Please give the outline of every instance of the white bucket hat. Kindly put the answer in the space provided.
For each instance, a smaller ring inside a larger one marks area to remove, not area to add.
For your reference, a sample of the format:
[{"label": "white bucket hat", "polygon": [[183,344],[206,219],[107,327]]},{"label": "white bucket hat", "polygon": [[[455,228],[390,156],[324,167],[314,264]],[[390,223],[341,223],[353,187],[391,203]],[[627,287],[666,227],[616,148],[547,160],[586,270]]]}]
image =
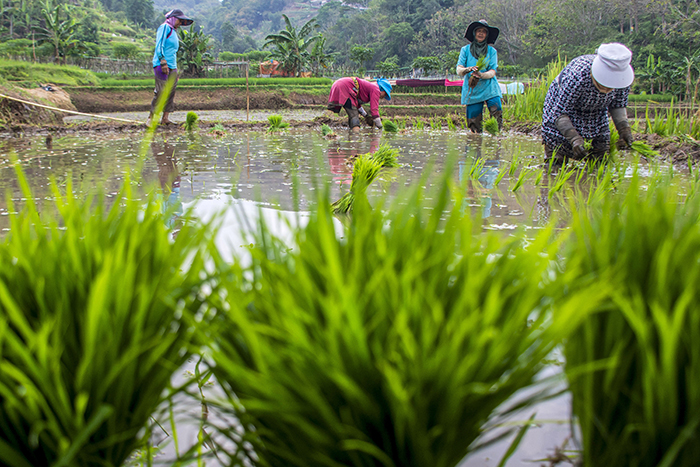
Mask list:
[{"label": "white bucket hat", "polygon": [[618,43],[601,44],[597,50],[597,54],[592,64],[591,71],[594,79],[603,86],[614,89],[625,88],[631,85],[634,79],[634,71],[630,64],[632,53],[625,45]]}]

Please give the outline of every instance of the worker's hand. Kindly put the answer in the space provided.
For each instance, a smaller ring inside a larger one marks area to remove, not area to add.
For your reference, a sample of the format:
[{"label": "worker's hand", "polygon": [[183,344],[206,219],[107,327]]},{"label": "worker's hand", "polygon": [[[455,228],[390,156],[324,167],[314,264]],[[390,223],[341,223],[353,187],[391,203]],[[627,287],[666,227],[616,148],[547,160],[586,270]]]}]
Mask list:
[{"label": "worker's hand", "polygon": [[378,117],[373,119],[373,123],[375,127],[379,129],[383,129],[383,125],[381,119],[381,118]]},{"label": "worker's hand", "polygon": [[165,59],[162,59],[160,63],[162,72],[166,75],[168,75],[170,70]]},{"label": "worker's hand", "polygon": [[619,129],[619,138],[617,144],[618,149],[626,149],[630,147],[633,140],[631,129],[629,126]]},{"label": "worker's hand", "polygon": [[587,150],[585,149],[584,140],[582,137],[578,136],[573,138],[571,142],[573,150],[573,154],[574,158],[578,160],[587,157]]},{"label": "worker's hand", "polygon": [[374,120],[372,116],[368,114],[365,114],[364,119],[366,124],[371,127],[372,126],[374,125]]}]

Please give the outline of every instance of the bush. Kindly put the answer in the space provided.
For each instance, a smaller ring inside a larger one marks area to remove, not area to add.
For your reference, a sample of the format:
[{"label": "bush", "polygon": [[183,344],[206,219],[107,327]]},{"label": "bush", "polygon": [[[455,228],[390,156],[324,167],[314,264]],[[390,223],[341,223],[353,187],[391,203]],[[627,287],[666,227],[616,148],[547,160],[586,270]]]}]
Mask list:
[{"label": "bush", "polygon": [[0,42],[0,56],[7,57],[26,57],[28,58],[32,56],[32,41],[29,39],[14,39],[4,42]]},{"label": "bush", "polygon": [[122,59],[126,60],[133,59],[137,59],[141,53],[140,47],[134,43],[116,43],[112,45],[112,54],[113,58],[118,59]]}]

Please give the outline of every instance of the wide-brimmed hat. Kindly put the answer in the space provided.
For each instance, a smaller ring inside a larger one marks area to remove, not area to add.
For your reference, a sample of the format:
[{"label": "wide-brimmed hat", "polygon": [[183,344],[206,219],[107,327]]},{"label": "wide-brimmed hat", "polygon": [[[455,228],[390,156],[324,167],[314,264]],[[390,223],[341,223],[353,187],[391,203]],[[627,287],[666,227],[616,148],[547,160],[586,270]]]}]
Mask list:
[{"label": "wide-brimmed hat", "polygon": [[166,19],[173,17],[179,19],[181,23],[182,26],[188,26],[192,24],[193,20],[186,16],[184,14],[180,9],[174,9],[167,13],[165,16]]},{"label": "wide-brimmed hat", "polygon": [[480,20],[471,23],[466,30],[464,37],[470,42],[474,42],[474,31],[478,28],[486,28],[488,31],[487,44],[494,44],[500,33],[499,29],[495,27],[489,26],[486,20]]},{"label": "wide-brimmed hat", "polygon": [[615,89],[625,88],[631,85],[634,79],[634,71],[630,63],[631,62],[632,52],[625,45],[618,43],[606,43],[600,45],[598,49],[591,68],[591,72],[595,80],[603,86]]},{"label": "wide-brimmed hat", "polygon": [[377,79],[377,83],[381,91],[384,91],[386,94],[386,100],[391,100],[391,96],[390,95],[392,88],[392,87],[388,80],[382,78],[378,78],[380,79]]}]

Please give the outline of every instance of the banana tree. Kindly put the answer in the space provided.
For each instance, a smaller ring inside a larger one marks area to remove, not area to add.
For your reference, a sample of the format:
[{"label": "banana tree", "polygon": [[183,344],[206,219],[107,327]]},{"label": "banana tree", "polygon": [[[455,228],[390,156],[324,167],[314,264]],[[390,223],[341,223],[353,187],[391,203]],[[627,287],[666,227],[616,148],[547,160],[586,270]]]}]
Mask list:
[{"label": "banana tree", "polygon": [[316,29],[320,27],[316,22],[315,18],[310,20],[306,23],[298,30],[292,25],[288,17],[283,14],[286,25],[285,29],[275,34],[271,34],[266,36],[263,49],[269,46],[274,46],[275,48],[272,52],[271,58],[276,59],[280,62],[282,69],[291,73],[292,75],[297,76],[304,67],[310,63],[311,59],[311,54],[309,49],[322,37],[320,34],[312,35]]},{"label": "banana tree", "polygon": [[211,36],[205,34],[201,31],[189,31],[182,29],[178,31],[180,42],[180,47],[178,51],[178,62],[180,62],[184,70],[184,74],[195,77],[200,77],[205,75],[205,65],[213,59],[208,51],[213,47],[209,43]]},{"label": "banana tree", "polygon": [[77,52],[84,46],[77,40],[75,36],[80,23],[71,18],[61,19],[61,11],[64,5],[60,4],[53,7],[51,0],[47,0],[43,5],[42,11],[45,27],[36,26],[36,36],[38,44],[49,43],[54,47],[54,57],[57,62],[61,60],[65,63],[66,56],[73,52]]}]

